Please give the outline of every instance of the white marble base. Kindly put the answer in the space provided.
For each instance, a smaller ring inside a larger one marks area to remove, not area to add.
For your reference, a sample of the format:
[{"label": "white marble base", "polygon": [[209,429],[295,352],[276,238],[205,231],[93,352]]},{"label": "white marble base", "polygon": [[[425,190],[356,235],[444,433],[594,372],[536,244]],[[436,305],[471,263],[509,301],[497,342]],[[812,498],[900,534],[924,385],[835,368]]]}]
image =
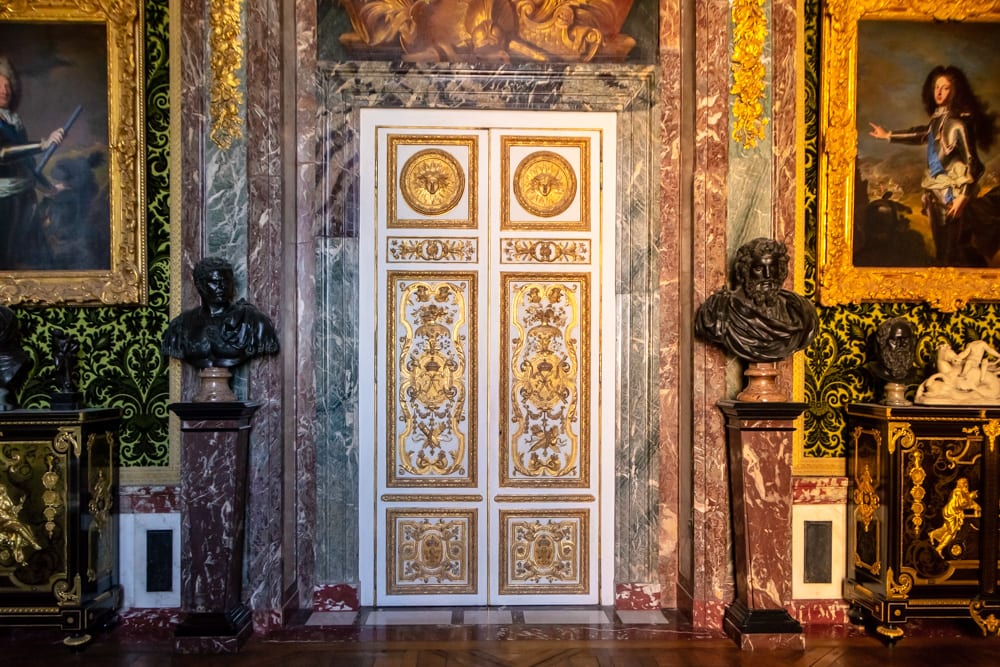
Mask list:
[{"label": "white marble base", "polygon": [[[180,577],[181,567],[180,512],[170,512],[168,513],[124,513],[119,516],[119,538],[120,582],[124,591],[123,610],[134,608],[180,608]],[[173,531],[171,591],[146,592],[146,532],[151,530],[169,530]]]}]

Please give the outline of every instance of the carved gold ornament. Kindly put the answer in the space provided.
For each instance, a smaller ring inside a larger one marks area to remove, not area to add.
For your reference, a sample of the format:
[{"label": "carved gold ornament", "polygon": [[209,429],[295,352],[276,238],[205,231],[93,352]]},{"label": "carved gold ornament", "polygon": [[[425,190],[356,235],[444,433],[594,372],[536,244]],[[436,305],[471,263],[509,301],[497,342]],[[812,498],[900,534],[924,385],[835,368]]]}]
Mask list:
[{"label": "carved gold ornament", "polygon": [[565,211],[574,201],[577,191],[577,182],[571,165],[563,156],[550,151],[538,151],[527,156],[519,163],[514,175],[514,192],[518,202],[527,212],[540,217],[553,217]]},{"label": "carved gold ornament", "polygon": [[[384,174],[386,191],[386,227],[391,228],[450,228],[473,229],[477,227],[478,205],[478,135],[400,134],[385,134],[387,157]],[[411,215],[404,215],[408,207]]]},{"label": "carved gold ornament", "polygon": [[71,605],[79,605],[82,588],[82,583],[80,575],[75,575],[71,588],[68,581],[64,579],[56,582],[53,586],[53,593],[57,600],[57,604],[61,606]]},{"label": "carved gold ornament", "polygon": [[763,104],[766,88],[766,70],[763,59],[767,35],[767,18],[764,7],[764,0],[733,0],[731,7],[733,30],[733,46],[732,67],[733,83],[730,92],[735,98],[732,103],[734,122],[732,138],[746,149],[754,148],[765,137],[768,120],[764,116]]},{"label": "carved gold ornament", "polygon": [[23,508],[24,498],[19,502],[15,503],[4,484],[0,484],[0,566],[15,564],[21,567],[27,563],[25,549],[39,550],[42,548],[29,525],[22,522],[19,516]]},{"label": "carved gold ornament", "polygon": [[1000,436],[1000,420],[996,419],[991,419],[990,421],[983,425],[983,431],[988,439],[988,447],[990,452],[994,451],[997,436]]},{"label": "carved gold ornament", "polygon": [[405,161],[400,176],[400,190],[404,199],[413,210],[424,215],[431,216],[440,215],[453,209],[459,202],[465,190],[465,178],[461,166],[457,160],[447,152],[437,149],[426,149],[417,152]]},{"label": "carved gold ornament", "polygon": [[477,543],[476,510],[403,510],[389,509],[386,516],[387,526],[387,593],[395,594],[476,593],[477,562],[475,551]]},{"label": "carved gold ornament", "polygon": [[210,11],[210,35],[212,80],[210,99],[210,107],[212,119],[210,133],[212,140],[222,149],[230,148],[234,140],[242,138],[243,121],[241,111],[244,101],[239,73],[243,65],[242,12],[243,0],[211,0]]},{"label": "carved gold ornament", "polygon": [[387,410],[392,456],[387,462],[389,485],[418,486],[433,478],[437,484],[464,485],[475,476],[474,446],[476,415],[476,395],[468,389],[476,386],[474,378],[475,369],[467,360],[476,358],[476,327],[468,318],[476,311],[476,276],[472,274],[417,274],[390,272],[388,278],[391,330],[390,343],[390,389],[387,395]]},{"label": "carved gold ornament", "polygon": [[389,237],[387,241],[388,245],[389,262],[437,262],[460,263],[475,263],[478,259],[478,250],[477,239],[467,238],[456,239],[448,238],[411,238]]},{"label": "carved gold ornament", "polygon": [[500,199],[501,209],[501,231],[536,230],[561,232],[578,231],[590,231],[591,207],[591,136],[535,135],[503,135],[500,139],[500,164],[502,191]]},{"label": "carved gold ornament", "polygon": [[591,257],[591,243],[588,239],[567,240],[530,239],[506,238],[501,241],[501,262],[505,263],[572,264],[589,264]]},{"label": "carved gold ornament", "polygon": [[887,566],[886,577],[886,597],[891,600],[903,600],[908,598],[909,593],[912,589],[914,583],[912,571],[907,568],[903,568],[897,580],[893,568]]},{"label": "carved gold ornament", "polygon": [[971,512],[972,516],[976,517],[980,516],[981,508],[976,499],[978,492],[969,488],[968,478],[962,477],[957,479],[948,500],[942,510],[942,525],[928,533],[928,537],[938,554],[943,557],[945,548],[949,546],[958,534],[965,522],[966,513]]},{"label": "carved gold ornament", "polygon": [[888,442],[888,453],[893,454],[898,445],[904,451],[913,447],[916,442],[915,435],[910,424],[905,422],[890,422],[888,426],[889,433]]},{"label": "carved gold ornament", "polygon": [[501,533],[500,538],[501,563],[499,593],[506,594],[585,593],[589,590],[587,552],[585,545],[587,537],[588,515],[585,510],[552,511],[541,515],[530,510],[500,510]]},{"label": "carved gold ornament", "polygon": [[55,520],[65,503],[62,491],[59,487],[62,480],[56,469],[56,457],[50,454],[45,457],[47,470],[41,477],[44,490],[42,494],[42,499],[44,504],[43,515],[46,520],[45,527],[50,539],[52,538],[57,524]]},{"label": "carved gold ornament", "polygon": [[984,636],[997,636],[1000,631],[1000,621],[995,614],[991,613],[984,615],[984,611],[987,607],[987,603],[982,600],[971,600],[969,607],[970,615],[982,631]]},{"label": "carved gold ornament", "polygon": [[911,510],[912,514],[910,519],[912,535],[919,536],[923,523],[923,514],[925,507],[923,502],[926,492],[922,485],[926,477],[926,473],[922,466],[923,453],[917,448],[910,456],[911,463],[908,473],[912,486],[909,493],[912,499]]},{"label": "carved gold ornament", "polygon": [[874,487],[873,480],[869,467],[866,464],[860,477],[855,479],[856,487],[853,494],[857,513],[864,527],[865,532],[868,532],[871,522],[873,521],[880,504],[879,499]]}]

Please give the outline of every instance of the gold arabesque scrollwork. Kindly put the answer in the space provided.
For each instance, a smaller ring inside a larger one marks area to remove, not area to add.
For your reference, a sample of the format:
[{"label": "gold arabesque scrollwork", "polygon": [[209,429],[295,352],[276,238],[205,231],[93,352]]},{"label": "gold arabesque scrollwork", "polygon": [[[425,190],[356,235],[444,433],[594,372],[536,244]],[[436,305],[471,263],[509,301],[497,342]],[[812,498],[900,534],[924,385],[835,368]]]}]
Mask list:
[{"label": "gold arabesque scrollwork", "polygon": [[901,571],[897,580],[892,567],[887,567],[886,576],[886,595],[888,599],[895,600],[907,599],[914,583],[913,573],[906,568]]},{"label": "gold arabesque scrollwork", "polygon": [[503,279],[503,310],[509,323],[511,341],[509,350],[503,350],[501,363],[510,385],[501,389],[501,412],[510,423],[510,435],[501,445],[501,479],[513,484],[536,478],[563,479],[566,483],[581,484],[590,471],[581,468],[589,458],[581,453],[587,445],[589,392],[587,364],[589,345],[589,277],[585,275],[573,276],[532,276],[507,274]]},{"label": "gold arabesque scrollwork", "polygon": [[540,239],[505,238],[501,241],[502,251],[501,261],[507,263],[527,263],[550,264],[562,263],[569,264],[585,264],[590,262],[591,256],[591,248],[590,241],[585,239],[574,240],[570,239],[564,240]]},{"label": "gold arabesque scrollwork", "polygon": [[470,374],[476,372],[468,360],[475,357],[475,325],[469,318],[476,310],[476,278],[474,274],[441,273],[427,274],[389,272],[390,316],[394,326],[390,354],[394,389],[387,394],[393,461],[387,461],[389,484],[419,485],[422,478],[435,478],[439,484],[461,484],[475,473],[474,450],[469,447],[475,436],[476,397],[468,388],[475,385]]},{"label": "gold arabesque scrollwork", "polygon": [[1000,619],[993,613],[983,614],[987,607],[986,601],[979,599],[975,599],[970,602],[969,608],[970,616],[980,628],[984,636],[997,636],[1000,631]]},{"label": "gold arabesque scrollwork", "polygon": [[476,553],[478,548],[477,509],[388,509],[386,515],[387,556],[386,563],[386,591],[391,594],[408,594],[475,593],[478,588],[477,574],[478,566]]},{"label": "gold arabesque scrollwork", "polygon": [[590,567],[587,550],[585,546],[589,528],[589,516],[586,510],[558,510],[541,513],[531,510],[500,510],[500,570],[499,593],[506,594],[583,593],[589,590],[588,572]]},{"label": "gold arabesque scrollwork", "polygon": [[389,237],[387,240],[389,261],[447,262],[452,263],[474,263],[478,256],[478,247],[476,239],[465,238],[461,239],[443,238],[409,238]]},{"label": "gold arabesque scrollwork", "polygon": [[889,431],[888,446],[888,453],[893,454],[898,446],[903,450],[908,450],[915,444],[916,440],[914,433],[910,424],[905,422],[890,422],[888,426]]}]

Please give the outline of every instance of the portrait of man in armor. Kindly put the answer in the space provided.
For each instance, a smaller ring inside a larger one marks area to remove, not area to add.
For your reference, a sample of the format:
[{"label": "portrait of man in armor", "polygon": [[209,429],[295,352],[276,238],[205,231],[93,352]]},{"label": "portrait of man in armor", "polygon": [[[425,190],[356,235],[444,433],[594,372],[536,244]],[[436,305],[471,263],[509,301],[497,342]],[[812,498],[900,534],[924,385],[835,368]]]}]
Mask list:
[{"label": "portrait of man in armor", "polygon": [[996,225],[1000,211],[1000,173],[997,168],[997,110],[1000,106],[1000,88],[994,80],[998,61],[994,47],[1000,31],[995,24],[964,23],[946,26],[904,21],[860,21],[859,27],[857,122],[858,128],[858,156],[855,201],[854,262],[861,266],[1000,267],[1000,233]]}]

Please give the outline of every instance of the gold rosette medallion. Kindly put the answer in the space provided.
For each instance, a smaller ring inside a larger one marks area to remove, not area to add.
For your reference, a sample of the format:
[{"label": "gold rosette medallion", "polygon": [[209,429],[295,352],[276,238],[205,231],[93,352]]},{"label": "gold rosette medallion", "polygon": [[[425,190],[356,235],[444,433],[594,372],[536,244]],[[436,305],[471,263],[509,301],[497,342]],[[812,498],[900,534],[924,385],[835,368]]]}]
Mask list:
[{"label": "gold rosette medallion", "polygon": [[570,163],[559,154],[548,151],[538,151],[529,155],[520,162],[514,174],[514,193],[519,203],[527,212],[540,217],[552,217],[564,212],[574,201],[577,190],[576,178]]},{"label": "gold rosette medallion", "polygon": [[465,190],[465,177],[460,164],[453,156],[439,149],[426,149],[413,154],[403,165],[400,176],[400,190],[405,201],[415,211],[424,215],[430,216],[443,214],[457,206]]}]

